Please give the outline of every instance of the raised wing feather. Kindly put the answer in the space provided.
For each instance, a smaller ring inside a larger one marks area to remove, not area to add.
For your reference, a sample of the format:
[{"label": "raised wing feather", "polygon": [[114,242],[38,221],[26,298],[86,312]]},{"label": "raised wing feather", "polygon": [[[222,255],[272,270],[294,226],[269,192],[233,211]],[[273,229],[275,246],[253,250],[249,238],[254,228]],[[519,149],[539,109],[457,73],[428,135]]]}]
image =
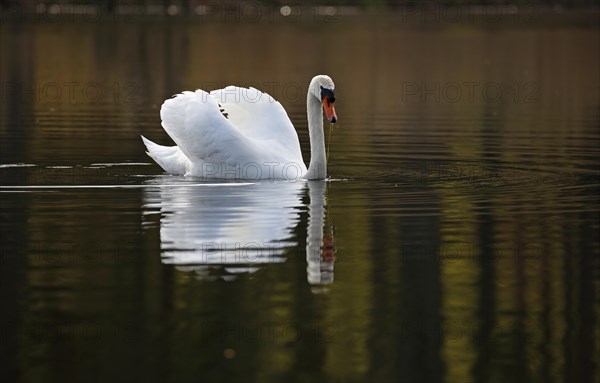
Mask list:
[{"label": "raised wing feather", "polygon": [[167,100],[162,105],[160,114],[163,128],[187,157],[194,163],[212,162],[217,163],[243,163],[254,160],[259,157],[260,150],[254,142],[239,130],[221,113],[217,101],[208,93],[202,90],[192,92],[186,91]]},{"label": "raised wing feather", "polygon": [[237,129],[260,146],[266,145],[276,151],[284,152],[289,160],[302,161],[301,151],[297,134],[285,110],[280,103],[268,94],[253,88],[242,88],[234,86],[229,86],[223,89],[215,90],[210,93],[220,105],[227,117]]}]

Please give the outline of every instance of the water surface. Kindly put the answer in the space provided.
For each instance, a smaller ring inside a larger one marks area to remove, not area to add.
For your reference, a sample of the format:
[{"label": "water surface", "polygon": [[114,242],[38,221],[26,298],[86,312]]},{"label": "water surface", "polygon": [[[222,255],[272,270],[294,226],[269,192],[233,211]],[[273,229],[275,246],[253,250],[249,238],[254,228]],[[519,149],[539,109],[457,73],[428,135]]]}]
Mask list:
[{"label": "water surface", "polygon": [[[378,19],[340,18],[330,23],[225,24],[192,22],[99,24],[6,23],[0,26],[2,95],[0,122],[2,340],[2,371],[10,380],[27,382],[104,381],[358,382],[585,381],[598,380],[599,190],[600,121],[599,30],[593,18],[566,23],[538,19],[533,23],[414,25],[391,17]],[[304,88],[316,73],[327,73],[336,81],[338,122],[329,141],[331,179],[326,182],[215,182],[165,175],[145,154],[139,134],[168,145],[158,114],[162,100],[183,89],[213,89],[230,84],[260,87],[282,102],[298,132],[306,162],[309,158]]]}]

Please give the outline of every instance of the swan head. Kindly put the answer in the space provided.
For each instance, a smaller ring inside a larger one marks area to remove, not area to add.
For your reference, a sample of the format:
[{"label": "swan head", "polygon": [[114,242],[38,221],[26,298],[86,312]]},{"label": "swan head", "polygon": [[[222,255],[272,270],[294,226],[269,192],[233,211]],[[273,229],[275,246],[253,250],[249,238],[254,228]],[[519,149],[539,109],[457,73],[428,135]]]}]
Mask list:
[{"label": "swan head", "polygon": [[336,123],[337,118],[334,106],[335,98],[335,86],[333,81],[328,75],[316,75],[311,81],[309,88],[309,92],[322,103],[327,119],[332,123]]}]

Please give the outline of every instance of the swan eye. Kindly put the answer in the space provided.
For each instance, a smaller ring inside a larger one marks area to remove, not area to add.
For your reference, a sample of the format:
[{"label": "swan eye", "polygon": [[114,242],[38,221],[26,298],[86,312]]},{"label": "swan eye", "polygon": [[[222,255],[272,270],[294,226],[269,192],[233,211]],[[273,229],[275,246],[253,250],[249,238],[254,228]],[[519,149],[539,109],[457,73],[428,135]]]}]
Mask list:
[{"label": "swan eye", "polygon": [[331,104],[335,102],[335,98],[334,91],[330,89],[322,87],[321,85],[321,101],[323,101],[326,96]]}]

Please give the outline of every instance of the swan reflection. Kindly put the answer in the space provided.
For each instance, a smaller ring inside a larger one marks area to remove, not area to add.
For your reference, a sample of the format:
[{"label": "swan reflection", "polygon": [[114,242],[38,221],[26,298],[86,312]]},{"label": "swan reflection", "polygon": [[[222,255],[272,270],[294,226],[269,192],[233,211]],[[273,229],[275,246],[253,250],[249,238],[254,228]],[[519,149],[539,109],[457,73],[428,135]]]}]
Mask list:
[{"label": "swan reflection", "polygon": [[[326,181],[285,181],[254,183],[224,183],[218,184],[194,183],[188,179],[176,177],[158,177],[149,181],[144,193],[144,211],[147,222],[152,214],[160,213],[160,235],[161,257],[163,263],[174,265],[181,270],[195,272],[199,277],[209,279],[219,277],[227,280],[234,279],[236,274],[257,271],[262,265],[285,262],[287,250],[298,246],[300,241],[299,235],[306,236],[307,279],[309,283],[317,285],[333,283],[334,243],[331,228],[325,227],[326,203]],[[301,213],[308,211],[308,222],[305,234],[296,234],[301,222]]]}]

